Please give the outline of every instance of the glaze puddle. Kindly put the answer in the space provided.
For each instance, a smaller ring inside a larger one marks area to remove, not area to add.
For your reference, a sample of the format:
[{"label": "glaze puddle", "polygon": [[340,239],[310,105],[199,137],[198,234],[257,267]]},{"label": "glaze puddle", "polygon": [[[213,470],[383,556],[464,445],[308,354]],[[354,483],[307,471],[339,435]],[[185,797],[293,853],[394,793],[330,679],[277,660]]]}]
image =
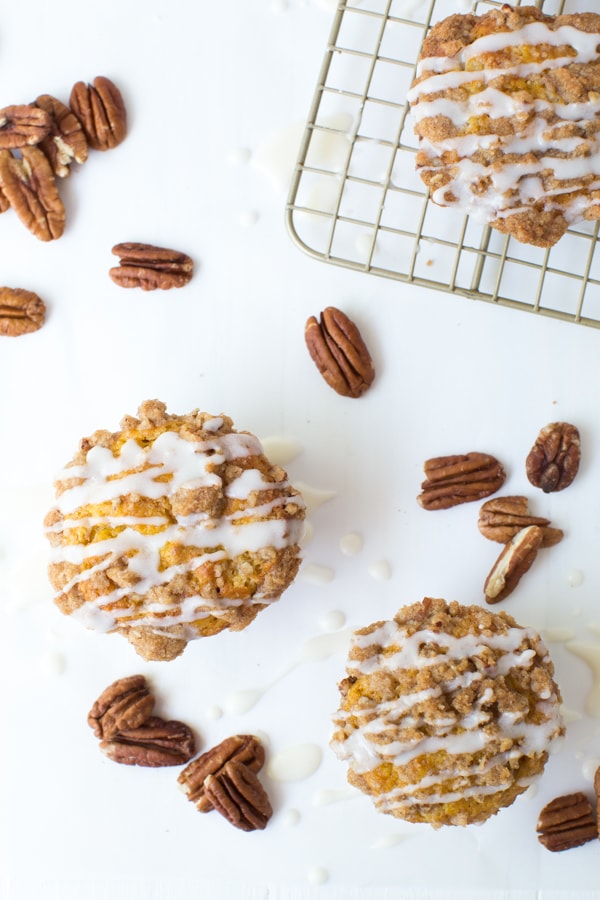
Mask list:
[{"label": "glaze puddle", "polygon": [[283,679],[298,666],[306,663],[322,661],[339,652],[346,651],[353,630],[348,628],[334,633],[329,633],[317,636],[306,642],[292,658],[288,666],[268,684],[261,688],[251,689],[242,689],[232,692],[226,699],[224,705],[229,714],[244,714],[254,707],[266,693]]}]

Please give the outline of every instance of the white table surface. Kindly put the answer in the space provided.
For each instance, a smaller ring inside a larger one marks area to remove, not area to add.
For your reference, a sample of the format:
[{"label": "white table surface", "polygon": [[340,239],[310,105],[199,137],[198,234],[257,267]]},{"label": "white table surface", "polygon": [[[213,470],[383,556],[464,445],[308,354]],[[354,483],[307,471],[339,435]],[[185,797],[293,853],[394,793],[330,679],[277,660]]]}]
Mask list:
[{"label": "white table surface", "polygon": [[[0,282],[37,291],[48,304],[48,322],[32,336],[0,339],[0,488],[0,665],[4,716],[0,756],[0,897],[7,900],[185,900],[203,897],[260,900],[507,897],[523,900],[596,896],[600,847],[595,843],[560,855],[543,851],[534,836],[538,810],[558,793],[591,789],[590,772],[600,753],[600,723],[592,707],[593,669],[573,652],[578,641],[593,655],[600,646],[598,538],[600,335],[598,331],[334,268],[300,253],[284,226],[285,183],[294,159],[272,149],[305,121],[333,16],[333,2],[252,0],[106,0],[93,8],[68,0],[59,5],[32,0],[25,7],[4,5],[0,19],[0,105],[27,102],[45,91],[67,100],[72,83],[107,74],[121,87],[129,113],[129,136],[118,149],[91,157],[62,187],[69,221],[62,239],[42,245],[9,212],[0,217]],[[569,720],[567,739],[536,790],[480,828],[433,831],[376,814],[368,799],[347,794],[344,768],[327,748],[345,658],[341,644],[323,659],[287,667],[313,637],[327,640],[323,622],[331,611],[341,611],[350,629],[393,615],[399,606],[432,595],[469,603],[482,601],[482,583],[499,550],[477,533],[475,504],[439,514],[426,513],[415,504],[425,458],[480,449],[496,454],[508,471],[505,493],[527,493],[535,510],[566,531],[563,543],[546,552],[504,607],[521,622],[547,630]],[[57,613],[45,575],[47,550],[41,523],[52,500],[52,477],[73,454],[80,438],[98,428],[116,429],[122,416],[153,396],[165,400],[171,413],[202,409],[230,414],[239,428],[296,443],[299,451],[287,466],[291,479],[332,496],[309,515],[313,533],[298,582],[245,632],[193,644],[171,664],[145,664],[121,638],[90,634]],[[100,755],[84,717],[97,694],[113,679],[141,670],[151,680],[163,713],[190,722],[205,749],[232,733],[258,730],[272,756],[306,742],[321,748],[324,760],[313,775],[297,782],[268,783],[276,813],[265,831],[244,835],[214,815],[200,816],[176,788],[174,771],[121,768]],[[374,356],[378,380],[361,401],[342,399],[323,384],[302,341],[304,321],[328,305],[341,307],[358,322]],[[196,262],[195,279],[181,291],[147,293],[121,290],[108,278],[113,244],[131,239],[186,250]],[[575,422],[582,432],[583,460],[578,480],[563,494],[544,496],[525,480],[524,459],[541,425],[557,420]],[[244,715],[226,711],[231,691],[271,686],[261,701]],[[340,553],[339,540],[352,531],[364,537],[363,550],[351,558]],[[381,563],[389,565],[390,578],[380,581]]]}]

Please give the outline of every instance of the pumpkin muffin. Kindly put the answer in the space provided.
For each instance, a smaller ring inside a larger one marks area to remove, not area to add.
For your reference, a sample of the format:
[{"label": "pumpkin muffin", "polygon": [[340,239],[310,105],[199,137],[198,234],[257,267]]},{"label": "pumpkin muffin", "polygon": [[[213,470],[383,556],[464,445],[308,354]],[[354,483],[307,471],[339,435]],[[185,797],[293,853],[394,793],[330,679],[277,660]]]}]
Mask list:
[{"label": "pumpkin muffin", "polygon": [[292,583],[300,564],[299,544],[306,509],[299,492],[291,486],[284,471],[268,461],[256,436],[235,430],[231,418],[196,411],[183,415],[170,415],[161,401],[153,400],[141,404],[137,417],[125,416],[117,433],[101,430],[82,440],[77,454],[56,479],[56,503],[45,519],[46,534],[52,546],[49,574],[59,609],[91,629],[122,634],[145,659],[170,660],[181,654],[190,640],[245,628]]},{"label": "pumpkin muffin", "polygon": [[436,24],[425,38],[409,99],[419,145],[416,166],[435,203],[460,210],[521,242],[550,248],[575,222],[600,219],[600,15],[593,13],[547,15],[531,5],[514,8],[505,4],[482,15],[454,14]]},{"label": "pumpkin muffin", "polygon": [[335,730],[331,744],[338,757],[349,764],[348,781],[371,797],[377,810],[412,822],[428,823],[434,826],[479,824],[510,804],[543,772],[551,744],[564,733],[560,712],[560,692],[553,678],[553,667],[541,639],[533,629],[521,627],[507,614],[426,597],[422,602],[402,608],[391,621],[381,621],[355,632],[349,653],[346,678],[340,683],[341,705],[334,718]]}]

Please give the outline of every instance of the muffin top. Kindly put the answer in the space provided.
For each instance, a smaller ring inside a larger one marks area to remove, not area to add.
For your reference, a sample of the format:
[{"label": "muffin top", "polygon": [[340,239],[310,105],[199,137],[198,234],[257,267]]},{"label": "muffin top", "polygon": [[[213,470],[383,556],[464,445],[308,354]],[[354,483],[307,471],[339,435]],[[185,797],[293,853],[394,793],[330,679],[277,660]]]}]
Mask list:
[{"label": "muffin top", "polygon": [[79,617],[87,627],[102,631],[146,628],[185,640],[218,630],[213,621],[221,618],[225,628],[248,624],[235,613],[254,605],[260,608],[280,595],[294,575],[298,565],[297,553],[305,505],[282,469],[269,463],[256,436],[234,430],[231,419],[197,411],[181,416],[167,414],[165,404],[155,400],[142,403],[137,417],[125,416],[118,432],[98,431],[81,441],[80,449],[56,480],[56,504],[44,521],[52,548],[49,574],[57,593],[56,602],[63,612]]},{"label": "muffin top", "polygon": [[378,809],[415,821],[430,821],[435,824],[467,824],[472,813],[478,820],[498,810],[498,803],[478,802],[517,785],[518,791],[497,799],[501,806],[525,789],[544,764],[550,743],[563,732],[559,711],[560,693],[553,679],[553,666],[537,632],[518,626],[514,619],[503,612],[495,614],[483,608],[427,598],[420,603],[402,608],[392,620],[375,623],[354,633],[347,665],[348,677],[340,683],[341,706],[334,718],[336,729],[331,744],[338,757],[350,763],[350,781],[375,797]]},{"label": "muffin top", "polygon": [[415,80],[409,94],[418,142],[417,167],[436,204],[457,208],[521,241],[545,247],[553,245],[575,221],[599,218],[598,183],[600,149],[597,136],[600,128],[600,15],[589,13],[549,16],[530,6],[513,8],[507,4],[480,15],[454,14],[433,26],[423,44]]}]

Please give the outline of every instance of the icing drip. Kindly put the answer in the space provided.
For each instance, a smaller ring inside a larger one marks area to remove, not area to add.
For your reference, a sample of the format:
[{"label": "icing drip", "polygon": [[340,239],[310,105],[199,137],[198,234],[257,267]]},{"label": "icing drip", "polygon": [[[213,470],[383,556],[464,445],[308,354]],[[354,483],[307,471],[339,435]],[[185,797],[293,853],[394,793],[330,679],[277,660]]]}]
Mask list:
[{"label": "icing drip", "polygon": [[[553,30],[542,22],[534,22],[512,32],[499,32],[482,36],[451,58],[425,58],[419,64],[417,71],[418,80],[408,94],[420,139],[421,172],[430,174],[443,173],[441,186],[432,185],[432,199],[442,206],[456,206],[485,223],[518,212],[543,197],[548,207],[560,209],[566,221],[572,223],[581,218],[591,199],[578,193],[600,190],[600,144],[596,131],[595,121],[600,113],[600,95],[589,92],[587,102],[563,103],[535,97],[531,84],[548,71],[573,65],[582,65],[598,59],[599,34],[583,32],[572,26],[562,26]],[[538,57],[552,47],[554,55],[537,61],[501,67],[501,60],[480,69],[472,63],[484,54],[493,54],[521,46],[540,49]],[[445,138],[432,140],[418,128],[424,120],[439,116],[447,118],[457,133]],[[493,121],[484,131],[506,131],[492,126],[495,119],[511,119],[515,134],[478,133],[477,123],[483,116]],[[467,89],[466,99],[452,99],[442,94],[457,88]],[[490,162],[470,159],[478,150],[493,151]],[[504,88],[508,77],[519,83],[519,89]]]},{"label": "icing drip", "polygon": [[[68,562],[79,569],[62,589],[64,594],[97,573],[106,572],[118,559],[127,558],[129,571],[137,579],[134,585],[117,586],[96,598],[88,600],[72,613],[91,629],[108,631],[135,618],[135,625],[166,626],[194,621],[246,602],[266,604],[270,600],[257,593],[249,600],[191,596],[180,599],[174,608],[147,598],[142,606],[119,608],[119,601],[135,592],[137,597],[205,564],[268,548],[280,549],[300,541],[302,521],[273,517],[278,507],[290,502],[288,481],[266,482],[258,469],[246,468],[223,489],[226,498],[240,503],[243,507],[217,519],[205,512],[187,515],[146,516],[122,515],[118,512],[119,499],[126,495],[153,500],[171,499],[178,491],[223,487],[214,467],[228,462],[262,454],[262,446],[255,436],[235,432],[204,440],[187,440],[167,430],[146,448],[131,439],[124,443],[118,456],[103,446],[90,448],[84,464],[65,467],[57,479],[62,490],[55,505],[61,517],[59,523],[48,528],[49,534],[105,526],[108,536],[86,543],[64,544],[51,549],[51,562]],[[160,550],[171,543],[195,549],[189,560],[166,566]],[[116,511],[108,515],[82,515],[80,510],[108,501]],[[253,504],[260,491],[278,492],[269,502]],[[204,424],[208,433],[218,430],[223,420],[216,418]],[[300,496],[292,500],[302,507]],[[198,606],[210,608],[198,612]]]}]

